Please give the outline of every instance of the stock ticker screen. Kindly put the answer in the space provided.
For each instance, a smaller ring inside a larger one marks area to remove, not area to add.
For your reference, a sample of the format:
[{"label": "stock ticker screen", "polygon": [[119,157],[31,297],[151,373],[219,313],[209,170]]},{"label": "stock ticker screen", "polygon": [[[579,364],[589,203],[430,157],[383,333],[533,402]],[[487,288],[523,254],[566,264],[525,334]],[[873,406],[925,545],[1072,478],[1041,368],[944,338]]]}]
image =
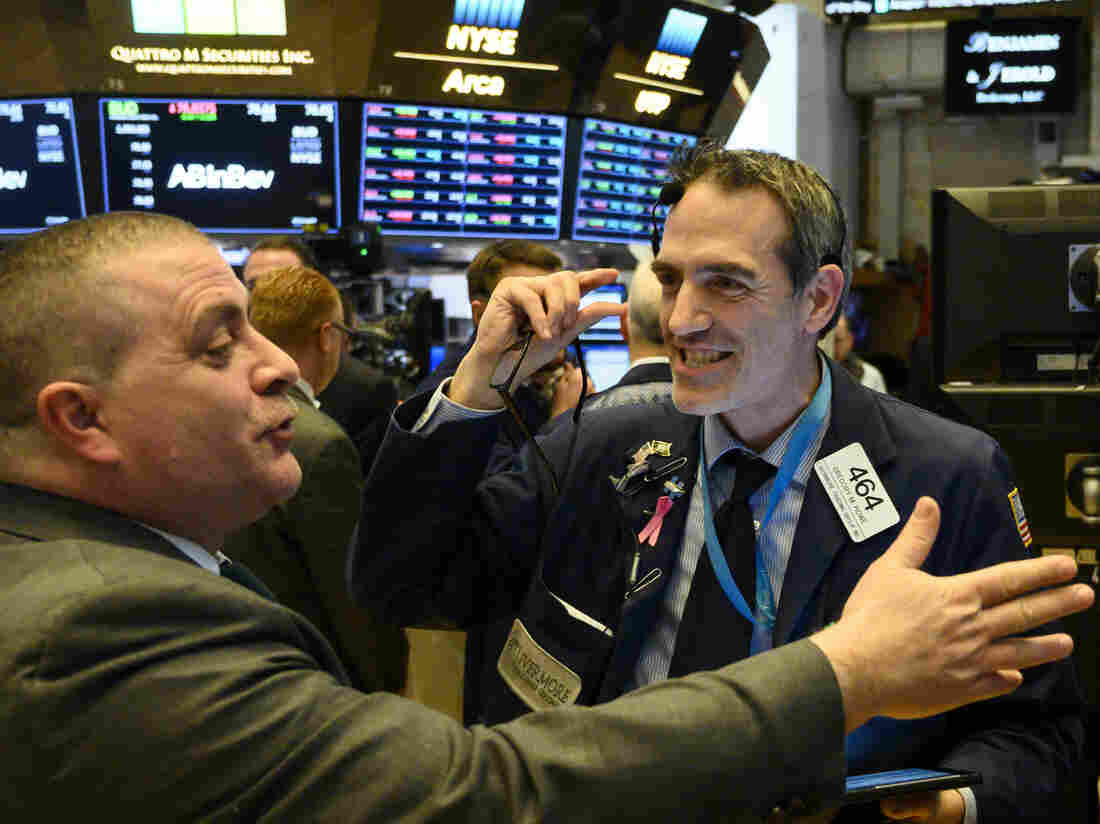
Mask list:
[{"label": "stock ticker screen", "polygon": [[0,233],[24,233],[85,216],[86,212],[75,130],[72,101],[66,98],[54,99],[0,100]]},{"label": "stock ticker screen", "polygon": [[566,127],[565,116],[514,113],[368,101],[363,108],[359,214],[361,221],[378,223],[382,233],[474,237],[508,237],[553,240],[559,238]]},{"label": "stock ticker screen", "polygon": [[[682,144],[695,145],[697,139],[694,135],[658,130],[646,127],[588,118],[583,121],[572,235],[574,240],[618,242],[649,241],[651,229],[651,208],[664,184],[666,166],[674,153]],[[662,220],[669,208],[661,206],[657,211],[658,220]]]},{"label": "stock ticker screen", "polygon": [[149,210],[183,217],[205,231],[234,233],[310,231],[336,233],[340,224],[337,102],[327,101],[102,98],[99,107],[106,210]]}]

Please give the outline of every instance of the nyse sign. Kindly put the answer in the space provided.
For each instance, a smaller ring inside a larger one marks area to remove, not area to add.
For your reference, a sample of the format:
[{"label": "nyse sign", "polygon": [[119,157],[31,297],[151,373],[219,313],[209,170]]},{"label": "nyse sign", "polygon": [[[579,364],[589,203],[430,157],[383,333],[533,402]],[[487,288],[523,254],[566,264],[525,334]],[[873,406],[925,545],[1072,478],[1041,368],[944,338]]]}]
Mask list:
[{"label": "nyse sign", "polygon": [[488,54],[515,55],[518,30],[510,29],[502,29],[452,24],[449,28],[445,47],[450,50],[467,51],[475,53],[483,52]]},{"label": "nyse sign", "polygon": [[[481,54],[509,56],[515,56],[518,30],[482,26],[462,25],[455,23],[448,30],[445,46],[448,50]],[[505,79],[501,74],[464,73],[461,68],[454,68],[445,77],[442,87],[444,93],[498,97],[504,95]]]}]

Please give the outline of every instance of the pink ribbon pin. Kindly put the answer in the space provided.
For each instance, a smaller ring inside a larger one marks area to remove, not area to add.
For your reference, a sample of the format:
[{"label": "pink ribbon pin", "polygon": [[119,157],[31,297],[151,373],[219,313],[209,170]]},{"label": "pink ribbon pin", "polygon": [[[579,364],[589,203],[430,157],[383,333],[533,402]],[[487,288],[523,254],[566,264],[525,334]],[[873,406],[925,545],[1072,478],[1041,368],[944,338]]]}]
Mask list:
[{"label": "pink ribbon pin", "polygon": [[638,540],[642,543],[649,543],[649,545],[655,547],[658,540],[662,525],[664,516],[668,513],[674,501],[668,496],[662,496],[657,500],[656,507],[656,511],[649,521],[638,534]]}]

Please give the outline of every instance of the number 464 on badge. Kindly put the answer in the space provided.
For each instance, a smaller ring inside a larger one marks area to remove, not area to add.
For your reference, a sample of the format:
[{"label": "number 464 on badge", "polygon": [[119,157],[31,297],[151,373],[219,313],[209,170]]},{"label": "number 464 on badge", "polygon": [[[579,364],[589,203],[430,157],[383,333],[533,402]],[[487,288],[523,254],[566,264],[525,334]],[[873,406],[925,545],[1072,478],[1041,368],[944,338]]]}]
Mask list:
[{"label": "number 464 on badge", "polygon": [[815,470],[840,518],[853,541],[858,543],[900,522],[900,516],[881,480],[877,474],[861,444],[853,443],[815,463]]}]

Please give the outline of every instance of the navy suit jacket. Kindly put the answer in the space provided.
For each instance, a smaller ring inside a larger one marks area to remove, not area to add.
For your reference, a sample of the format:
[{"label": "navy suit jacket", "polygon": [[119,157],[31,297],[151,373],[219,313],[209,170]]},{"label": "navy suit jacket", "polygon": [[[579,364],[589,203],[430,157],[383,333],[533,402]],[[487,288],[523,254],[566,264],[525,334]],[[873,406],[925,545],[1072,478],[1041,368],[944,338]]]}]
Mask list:
[{"label": "navy suit jacket", "polygon": [[[671,456],[687,458],[678,477],[689,491],[695,483],[701,418],[679,413],[670,401],[597,410],[539,440],[563,484],[557,498],[545,467],[525,447],[508,471],[483,478],[485,462],[497,434],[493,418],[448,424],[429,435],[409,432],[428,400],[420,395],[398,408],[364,492],[363,527],[350,564],[353,591],[394,621],[407,624],[467,627],[515,615],[537,645],[581,679],[577,703],[596,704],[621,694],[629,686],[643,643],[651,633],[680,549],[689,504],[686,494],[666,517],[656,547],[643,551],[638,579],[657,579],[641,591],[627,592],[628,571],[640,531],[661,493],[660,481],[630,496],[617,493],[608,477],[622,474],[629,455],[651,438],[672,443]],[[858,544],[850,539],[816,475],[811,473],[778,608],[774,639],[777,646],[805,636],[837,618],[860,575],[893,542],[920,495],[934,496],[943,510],[941,529],[924,569],[939,576],[1033,555],[1020,538],[1009,497],[1015,486],[1007,457],[990,437],[861,386],[830,361],[833,384],[831,421],[818,457],[860,441],[902,517],[902,522]],[[1056,793],[1082,754],[1081,698],[1069,661],[1031,671],[1015,694],[909,726],[887,725],[870,729],[873,748],[853,737],[852,764],[854,768],[943,763],[979,770],[986,778],[976,791],[983,821],[1045,819]],[[530,710],[486,661],[485,720],[500,721]],[[721,632],[718,626],[683,630]]]}]

